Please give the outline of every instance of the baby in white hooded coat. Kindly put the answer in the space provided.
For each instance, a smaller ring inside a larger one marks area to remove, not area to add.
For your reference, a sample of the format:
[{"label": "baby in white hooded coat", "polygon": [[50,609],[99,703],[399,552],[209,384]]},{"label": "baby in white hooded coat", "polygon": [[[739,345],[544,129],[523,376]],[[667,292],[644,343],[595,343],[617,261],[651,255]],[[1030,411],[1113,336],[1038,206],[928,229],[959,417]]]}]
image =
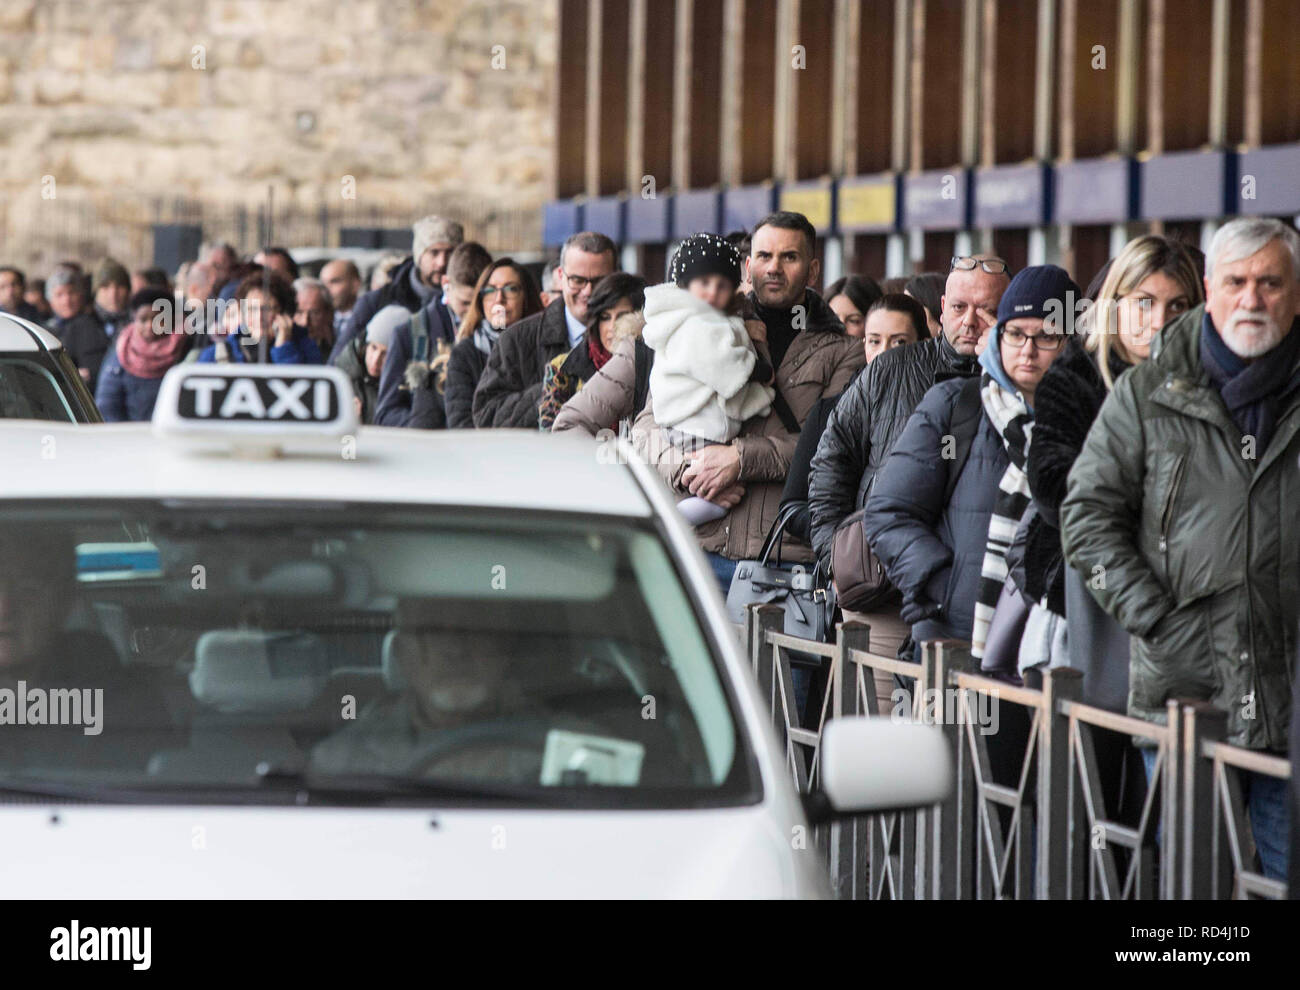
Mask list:
[{"label": "baby in white hooded coat", "polygon": [[[756,350],[741,315],[735,315],[734,297],[740,280],[739,256],[726,240],[711,234],[696,234],[684,240],[669,270],[674,281],[648,288],[645,294],[643,341],[656,353],[648,382],[656,420],[674,446],[685,452],[734,441],[746,419],[769,414],[774,397],[771,365]],[[679,509],[693,526],[722,517],[728,510],[716,503],[695,496],[679,501]]]}]

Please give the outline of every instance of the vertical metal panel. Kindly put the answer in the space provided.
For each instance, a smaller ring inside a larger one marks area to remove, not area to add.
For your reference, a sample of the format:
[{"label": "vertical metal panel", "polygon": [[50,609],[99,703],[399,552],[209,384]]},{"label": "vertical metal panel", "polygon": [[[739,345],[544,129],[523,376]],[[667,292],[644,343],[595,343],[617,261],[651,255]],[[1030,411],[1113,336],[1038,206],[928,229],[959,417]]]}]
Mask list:
[{"label": "vertical metal panel", "polygon": [[980,0],[963,0],[961,20],[961,70],[959,100],[961,109],[960,122],[960,146],[959,159],[962,165],[969,167],[977,164],[979,157],[979,144],[982,73],[981,68],[982,47],[981,12]]},{"label": "vertical metal panel", "polygon": [[779,181],[791,181],[797,175],[797,162],[794,114],[795,90],[793,74],[790,70],[790,53],[797,31],[798,0],[777,0],[776,15],[774,70],[775,88],[774,149],[773,176]]},{"label": "vertical metal panel", "polygon": [[830,147],[830,169],[835,176],[852,175],[858,173],[857,156],[861,6],[859,0],[835,0],[833,65],[831,95]]},{"label": "vertical metal panel", "polygon": [[1245,32],[1244,111],[1243,140],[1248,147],[1257,147],[1262,144],[1262,46],[1264,0],[1247,0]]},{"label": "vertical metal panel", "polygon": [[1035,63],[1034,102],[1034,157],[1042,161],[1049,159],[1052,153],[1052,117],[1055,88],[1057,41],[1057,0],[1039,0]]},{"label": "vertical metal panel", "polygon": [[1137,98],[1139,63],[1139,13],[1138,0],[1119,0],[1118,49],[1114,69],[1117,75],[1115,102],[1115,149],[1122,154],[1133,154],[1136,149],[1137,135]]},{"label": "vertical metal panel", "polygon": [[744,118],[742,105],[745,85],[744,68],[745,20],[745,0],[719,0],[723,5],[723,45],[721,69],[722,91],[720,133],[720,176],[723,183],[729,185],[741,185],[742,143],[746,126],[751,123]]},{"label": "vertical metal panel", "polygon": [[1040,899],[1062,899],[1068,894],[1069,834],[1068,778],[1070,774],[1069,753],[1069,720],[1057,711],[1058,702],[1078,701],[1082,693],[1082,672],[1069,668],[1059,668],[1045,672],[1043,680],[1043,701],[1038,760],[1037,881],[1036,896]]},{"label": "vertical metal panel", "polygon": [[910,133],[912,127],[910,110],[912,103],[912,67],[910,61],[910,41],[912,25],[911,0],[895,0],[893,60],[893,90],[891,102],[891,167],[893,171],[901,173],[911,168]]},{"label": "vertical metal panel", "polygon": [[1213,0],[1211,35],[1211,72],[1208,112],[1209,129],[1208,140],[1214,147],[1221,147],[1227,144],[1228,100],[1229,12],[1230,0]]},{"label": "vertical metal panel", "polygon": [[601,110],[602,81],[601,72],[603,47],[602,43],[603,0],[591,0],[588,9],[587,33],[590,40],[585,52],[586,68],[586,105],[585,128],[583,137],[584,155],[584,191],[587,196],[597,196],[600,192],[599,174],[600,170]]},{"label": "vertical metal panel", "polygon": [[996,138],[999,119],[997,100],[999,94],[998,79],[998,0],[983,0],[980,15],[981,20],[982,56],[979,60],[981,92],[984,98],[979,101],[980,117],[979,121],[980,147],[978,161],[979,167],[991,167],[997,160]]},{"label": "vertical metal panel", "polygon": [[1058,160],[1065,163],[1073,160],[1075,152],[1074,113],[1076,64],[1077,0],[1061,0],[1061,19],[1059,37]]},{"label": "vertical metal panel", "polygon": [[[1148,0],[1148,13],[1149,17],[1146,52],[1146,68],[1148,77],[1147,92],[1147,129],[1145,148],[1152,155],[1162,154],[1164,147],[1165,113],[1165,33],[1166,5],[1165,0]],[[1180,85],[1188,85],[1192,80],[1180,80]]]},{"label": "vertical metal panel", "polygon": [[1213,897],[1220,849],[1217,844],[1208,840],[1218,815],[1214,800],[1214,762],[1201,757],[1201,745],[1207,741],[1222,741],[1227,735],[1227,714],[1203,703],[1185,705],[1181,740],[1183,772],[1181,800],[1185,808],[1181,831],[1175,837],[1166,830],[1166,841],[1177,841],[1183,848],[1183,874],[1178,879],[1178,895],[1186,899],[1204,899]]},{"label": "vertical metal panel", "polygon": [[677,56],[676,69],[674,76],[674,106],[683,110],[673,115],[672,137],[672,185],[676,190],[689,189],[691,181],[689,147],[691,139],[691,115],[684,110],[692,97],[692,76],[694,56],[692,36],[693,11],[696,0],[677,0],[675,11],[675,47]]}]

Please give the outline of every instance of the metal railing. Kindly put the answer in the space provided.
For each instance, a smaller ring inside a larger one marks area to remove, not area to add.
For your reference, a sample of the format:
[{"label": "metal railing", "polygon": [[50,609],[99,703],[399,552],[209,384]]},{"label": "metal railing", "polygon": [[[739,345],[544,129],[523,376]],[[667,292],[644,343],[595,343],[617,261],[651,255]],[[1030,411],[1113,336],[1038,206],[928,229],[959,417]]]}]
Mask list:
[{"label": "metal railing", "polygon": [[[1081,703],[1081,673],[1068,667],[1044,671],[1042,689],[1012,685],[981,675],[964,642],[926,641],[919,664],[870,652],[868,625],[844,622],[833,645],[784,634],[784,612],[778,605],[751,605],[740,634],[761,690],[766,694],[791,777],[802,794],[817,787],[821,735],[829,718],[880,714],[874,671],[894,675],[912,719],[940,726],[953,748],[956,771],[956,789],[949,801],[929,809],[862,816],[817,829],[836,897],[877,899],[1028,898],[1160,899],[1286,897],[1286,885],[1260,873],[1238,774],[1241,770],[1289,780],[1289,760],[1226,744],[1226,714],[1202,702],[1169,702],[1164,725]],[[1122,821],[1108,815],[1095,745],[1100,731],[1139,737],[1156,748],[1155,768],[1135,820]],[[826,685],[801,712],[795,704],[791,654],[819,663]],[[984,715],[1018,718],[1024,747],[1003,745],[995,765]]]}]

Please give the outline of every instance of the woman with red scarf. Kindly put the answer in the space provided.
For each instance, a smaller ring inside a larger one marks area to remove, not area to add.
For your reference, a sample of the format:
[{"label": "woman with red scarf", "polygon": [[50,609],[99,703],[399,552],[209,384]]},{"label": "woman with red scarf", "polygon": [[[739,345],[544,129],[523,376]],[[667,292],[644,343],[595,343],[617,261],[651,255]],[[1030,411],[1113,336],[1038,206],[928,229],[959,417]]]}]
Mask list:
[{"label": "woman with red scarf", "polygon": [[105,422],[146,421],[151,419],[164,373],[184,357],[189,340],[174,317],[175,301],[170,293],[158,287],[147,287],[132,295],[127,306],[131,320],[117,334],[101,368],[95,395],[96,402]]},{"label": "woman with red scarf", "polygon": [[585,320],[586,332],[571,352],[553,359],[544,371],[542,400],[539,405],[539,426],[542,431],[549,432],[560,410],[609,359],[614,345],[614,323],[621,315],[642,310],[644,304],[645,280],[633,274],[617,272],[600,279],[595,285],[589,298]]}]

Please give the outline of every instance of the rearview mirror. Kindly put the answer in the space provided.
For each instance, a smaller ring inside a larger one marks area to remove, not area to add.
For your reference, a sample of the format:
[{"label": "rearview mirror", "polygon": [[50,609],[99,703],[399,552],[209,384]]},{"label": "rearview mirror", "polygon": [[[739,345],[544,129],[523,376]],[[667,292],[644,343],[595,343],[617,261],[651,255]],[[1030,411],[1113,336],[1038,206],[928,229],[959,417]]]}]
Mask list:
[{"label": "rearview mirror", "polygon": [[930,806],[944,801],[952,791],[954,774],[949,746],[940,727],[907,722],[896,722],[885,716],[833,718],[827,722],[822,738],[820,758],[822,788],[819,799],[809,807],[810,816],[819,819]]}]

